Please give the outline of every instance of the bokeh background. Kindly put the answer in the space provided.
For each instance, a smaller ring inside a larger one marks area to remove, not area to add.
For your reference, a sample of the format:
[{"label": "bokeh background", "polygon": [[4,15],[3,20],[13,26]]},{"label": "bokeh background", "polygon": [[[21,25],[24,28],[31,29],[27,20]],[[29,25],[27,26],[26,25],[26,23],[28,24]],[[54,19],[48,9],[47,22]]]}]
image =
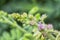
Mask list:
[{"label": "bokeh background", "polygon": [[0,0],[0,10],[2,10],[9,13],[14,13],[12,12],[20,13],[27,12],[28,13],[33,7],[38,6],[39,7],[39,11],[37,11],[41,14],[47,14],[48,16],[45,20],[46,23],[50,23],[54,25],[54,29],[60,30],[60,0]]}]

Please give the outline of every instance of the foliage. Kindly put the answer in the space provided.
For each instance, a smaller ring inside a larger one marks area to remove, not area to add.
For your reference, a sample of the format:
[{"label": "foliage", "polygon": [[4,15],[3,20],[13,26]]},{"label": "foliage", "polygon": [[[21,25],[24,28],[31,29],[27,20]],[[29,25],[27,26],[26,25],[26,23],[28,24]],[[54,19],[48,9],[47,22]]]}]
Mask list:
[{"label": "foliage", "polygon": [[[8,13],[1,11],[0,12],[0,25],[1,23],[0,28],[0,40],[60,40],[60,32],[59,31],[55,31],[53,28],[53,25],[51,24],[45,24],[44,21],[47,16],[45,15],[47,14],[45,14],[41,16],[40,15],[39,13],[35,13],[37,10],[34,9],[36,8],[36,7],[32,9],[28,14],[24,12],[24,13],[21,14],[17,13],[8,14]],[[35,10],[35,12],[33,11]]]},{"label": "foliage", "polygon": [[38,6],[38,10],[39,8],[38,13],[39,11],[42,15],[42,13],[46,13],[48,16],[45,22],[48,23],[52,23],[54,26],[54,28],[60,30],[60,21],[59,23],[60,17],[60,0],[0,0],[0,10],[2,10],[6,11],[10,13],[13,12],[17,12],[21,13],[26,12],[28,13],[30,9],[31,9],[36,6]]}]

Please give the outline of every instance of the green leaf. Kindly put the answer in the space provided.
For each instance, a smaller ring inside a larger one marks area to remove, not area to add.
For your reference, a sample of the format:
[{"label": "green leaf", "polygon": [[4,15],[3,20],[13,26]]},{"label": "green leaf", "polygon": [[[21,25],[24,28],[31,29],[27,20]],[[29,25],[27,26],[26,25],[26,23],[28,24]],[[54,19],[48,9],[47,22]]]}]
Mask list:
[{"label": "green leaf", "polygon": [[55,38],[52,34],[48,34],[48,38],[52,40],[55,40]]},{"label": "green leaf", "polygon": [[33,40],[33,35],[30,33],[26,33],[25,32],[24,37],[30,40]]},{"label": "green leaf", "polygon": [[16,29],[16,34],[17,40],[19,40],[22,34],[22,32],[18,29]]},{"label": "green leaf", "polygon": [[11,36],[12,40],[15,40],[16,38],[16,31],[17,30],[13,29],[11,31]]},{"label": "green leaf", "polygon": [[43,34],[41,37],[41,40],[44,40]]},{"label": "green leaf", "polygon": [[3,35],[4,40],[11,40],[11,38],[9,34],[10,33],[4,32]]}]

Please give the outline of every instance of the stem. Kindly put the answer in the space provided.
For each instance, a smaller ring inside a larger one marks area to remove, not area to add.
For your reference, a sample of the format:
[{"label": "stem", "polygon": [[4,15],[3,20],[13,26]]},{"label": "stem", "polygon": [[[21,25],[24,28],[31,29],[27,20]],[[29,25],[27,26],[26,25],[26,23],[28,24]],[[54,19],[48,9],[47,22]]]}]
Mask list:
[{"label": "stem", "polygon": [[60,35],[60,33],[59,33],[56,38],[56,40],[58,40],[58,38]]},{"label": "stem", "polygon": [[2,16],[6,22],[6,23],[10,23],[8,24],[15,26],[20,30],[23,32],[27,32],[27,31],[20,27],[15,21],[13,22],[12,22],[7,18],[3,16]]},{"label": "stem", "polygon": [[27,31],[22,28],[18,25],[15,26],[20,30],[25,33],[27,33]]}]

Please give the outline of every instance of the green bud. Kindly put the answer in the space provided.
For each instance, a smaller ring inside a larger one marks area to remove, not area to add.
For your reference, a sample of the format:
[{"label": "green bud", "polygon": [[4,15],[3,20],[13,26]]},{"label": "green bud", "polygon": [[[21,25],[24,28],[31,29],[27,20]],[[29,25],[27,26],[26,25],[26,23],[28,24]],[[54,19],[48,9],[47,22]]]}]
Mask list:
[{"label": "green bud", "polygon": [[42,15],[40,19],[43,21],[47,16],[45,13],[44,15]]},{"label": "green bud", "polygon": [[29,24],[31,22],[27,21],[26,20],[26,24]]},{"label": "green bud", "polygon": [[21,15],[22,20],[24,17],[24,15]]},{"label": "green bud", "polygon": [[35,16],[37,20],[40,20],[40,14],[38,12]]},{"label": "green bud", "polygon": [[27,17],[27,13],[24,12],[23,15],[25,17]]},{"label": "green bud", "polygon": [[34,15],[29,14],[28,17],[31,19],[35,18],[32,16]]},{"label": "green bud", "polygon": [[33,14],[37,12],[39,10],[38,7],[35,7],[31,9],[29,13],[29,14]]},{"label": "green bud", "polygon": [[0,13],[1,17],[2,15],[6,16],[8,14],[6,12],[2,11],[0,11]]}]

